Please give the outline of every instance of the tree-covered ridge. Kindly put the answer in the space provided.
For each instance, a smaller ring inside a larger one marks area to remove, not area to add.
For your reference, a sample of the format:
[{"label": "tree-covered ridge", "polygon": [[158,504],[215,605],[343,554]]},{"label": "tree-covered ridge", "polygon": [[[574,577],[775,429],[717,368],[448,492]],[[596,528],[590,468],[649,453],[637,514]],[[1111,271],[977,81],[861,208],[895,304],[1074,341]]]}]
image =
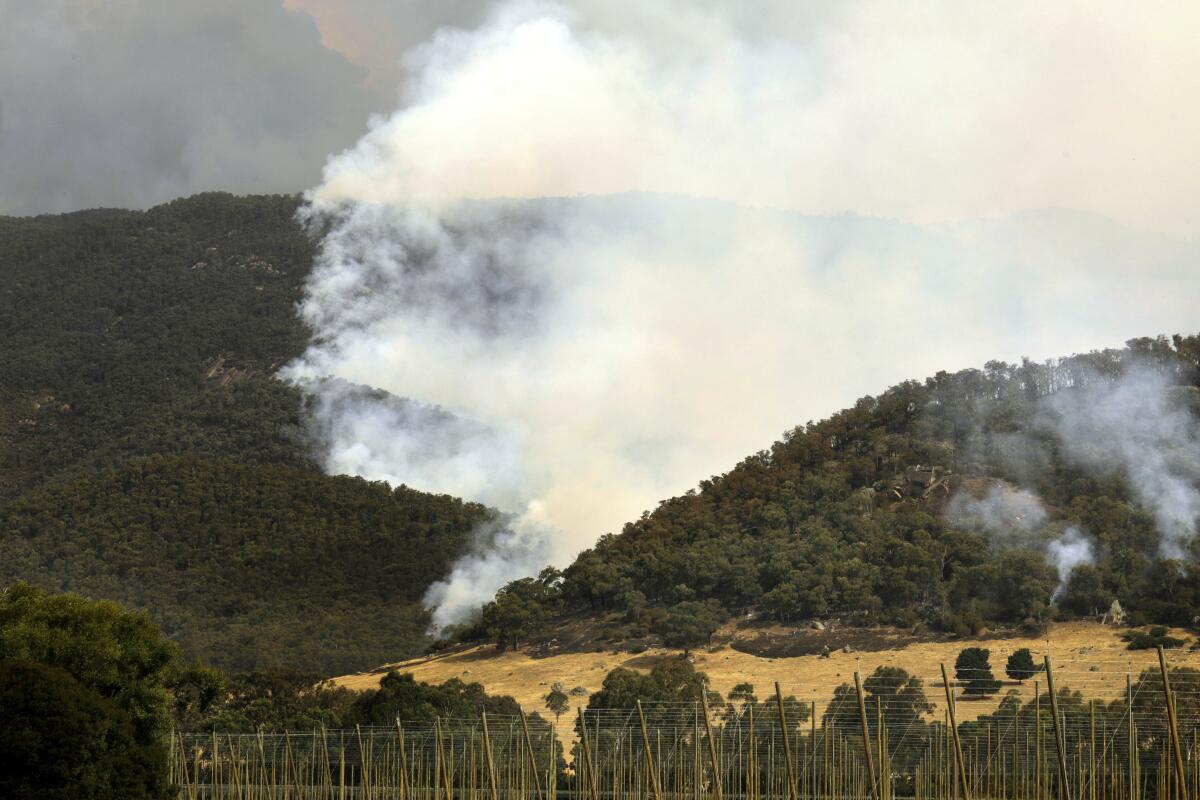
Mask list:
[{"label": "tree-covered ridge", "polygon": [[[797,427],[772,446],[682,496],[670,499],[581,554],[548,589],[546,580],[511,583],[484,612],[484,626],[474,630],[502,640],[514,630],[530,635],[519,596],[555,612],[619,613],[626,638],[660,633],[666,620],[690,614],[699,600],[718,601],[726,612],[754,612],[786,621],[833,616],[864,623],[929,624],[960,632],[994,622],[1039,626],[1055,616],[1102,612],[1118,597],[1132,620],[1187,624],[1200,612],[1200,573],[1193,552],[1181,561],[1163,558],[1155,518],[1140,501],[1121,469],[1089,467],[1067,457],[1063,442],[1045,428],[1046,401],[1116,380],[1136,369],[1151,371],[1171,386],[1194,427],[1200,378],[1200,336],[1134,340],[1126,349],[1098,352],[1045,363],[1000,364],[903,383],[820,422]],[[998,488],[1035,494],[1046,523],[1038,541],[1011,539],[1013,544],[944,514],[950,496]],[[1077,566],[1052,606],[1058,578],[1045,544],[1073,526],[1085,530],[1095,549],[1095,563]],[[918,465],[939,465],[954,476],[938,486],[930,470],[909,472]],[[931,491],[896,484],[910,473],[927,482]]]},{"label": "tree-covered ridge", "polygon": [[365,668],[423,648],[428,616],[419,603],[426,586],[444,575],[485,508],[452,498],[276,465],[249,465],[187,457],[153,456],[31,491],[0,508],[0,584],[23,579],[55,591],[67,589],[144,608],[191,657],[201,656],[223,668],[245,670],[297,665],[329,674]]},{"label": "tree-covered ridge", "polygon": [[105,210],[21,219],[0,217],[0,364],[0,494],[13,492],[60,474],[114,464],[131,456],[159,452],[186,452],[251,462],[307,463],[309,453],[299,434],[299,394],[269,377],[275,368],[301,351],[307,335],[293,310],[314,249],[293,218],[298,199],[286,196],[240,197],[210,193],[177,201],[143,212]]},{"label": "tree-covered ridge", "polygon": [[21,219],[0,217],[0,511],[0,587],[16,580],[125,602],[148,611],[188,653],[236,670],[284,666],[329,674],[366,668],[423,650],[428,618],[419,601],[430,582],[443,576],[484,509],[449,498],[323,475],[315,465],[299,392],[273,377],[278,367],[301,352],[309,336],[294,311],[314,248],[295,220],[296,196],[237,197],[213,193],[182,199],[144,212],[99,210]]}]

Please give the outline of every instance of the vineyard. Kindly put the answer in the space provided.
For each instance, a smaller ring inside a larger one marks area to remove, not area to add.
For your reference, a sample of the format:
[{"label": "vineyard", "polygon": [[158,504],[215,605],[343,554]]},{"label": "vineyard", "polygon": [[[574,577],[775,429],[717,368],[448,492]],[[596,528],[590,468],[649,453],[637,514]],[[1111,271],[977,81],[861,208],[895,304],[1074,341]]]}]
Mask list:
[{"label": "vineyard", "polygon": [[945,702],[934,708],[920,688],[880,673],[839,687],[821,703],[798,700],[777,683],[770,699],[637,704],[634,708],[578,710],[573,739],[564,742],[541,717],[480,715],[478,719],[445,719],[354,730],[252,735],[172,734],[172,780],[185,800],[284,798],[311,800],[551,800],[561,796],[589,800],[688,800],[968,798],[1099,800],[1134,797],[1173,800],[1200,796],[1200,672],[1170,668],[1160,650],[1158,666],[1136,676],[1126,671],[1124,697],[1111,701],[1088,699],[1088,687],[1107,677],[1104,662],[1082,670],[1055,671],[1048,658],[1034,679],[1034,697],[1025,703],[1014,693],[1004,698],[992,713],[960,723],[955,708],[972,689],[947,675],[940,687]]}]

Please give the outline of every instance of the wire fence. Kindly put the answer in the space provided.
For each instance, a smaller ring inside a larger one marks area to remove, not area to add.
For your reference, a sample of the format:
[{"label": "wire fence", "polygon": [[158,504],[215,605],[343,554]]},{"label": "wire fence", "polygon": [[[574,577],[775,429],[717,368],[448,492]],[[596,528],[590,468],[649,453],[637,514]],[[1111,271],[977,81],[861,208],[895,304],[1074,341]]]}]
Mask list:
[{"label": "wire fence", "polygon": [[1061,672],[1049,668],[1029,678],[1033,692],[1003,694],[991,710],[968,721],[958,721],[957,707],[978,688],[969,670],[934,686],[884,672],[840,686],[827,695],[800,701],[780,686],[766,699],[742,696],[731,702],[639,703],[635,707],[580,710],[571,738],[565,740],[539,717],[485,715],[340,731],[323,730],[277,734],[172,734],[171,778],[185,800],[292,798],[299,800],[556,800],[561,796],[582,800],[831,800],[835,798],[1013,798],[1087,800],[1200,798],[1200,671],[1168,669],[1160,653],[1159,668],[1124,674],[1125,690],[1119,697],[1089,695],[1089,686],[1111,686],[1115,675],[1103,668]]}]

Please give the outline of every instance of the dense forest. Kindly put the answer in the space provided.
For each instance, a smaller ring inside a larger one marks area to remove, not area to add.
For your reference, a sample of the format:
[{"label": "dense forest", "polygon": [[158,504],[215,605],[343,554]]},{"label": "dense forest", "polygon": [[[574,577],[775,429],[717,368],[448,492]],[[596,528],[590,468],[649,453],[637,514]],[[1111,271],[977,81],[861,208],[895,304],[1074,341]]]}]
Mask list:
[{"label": "dense forest", "polygon": [[308,335],[294,312],[313,247],[294,220],[297,198],[206,194],[141,212],[101,210],[23,219],[0,218],[0,560],[0,586],[15,580],[117,600],[146,610],[190,655],[239,670],[291,667],[327,674],[366,668],[425,649],[428,617],[418,601],[426,588],[466,546],[466,536],[485,509],[450,498],[321,474],[305,434],[301,394],[272,377],[278,366],[301,352]]},{"label": "dense forest", "polygon": [[[482,621],[459,634],[466,638],[490,637],[505,647],[545,633],[566,617],[604,615],[613,641],[655,639],[680,646],[700,645],[733,613],[794,622],[835,617],[852,624],[926,625],[962,635],[998,623],[1040,630],[1051,619],[1102,614],[1118,599],[1134,624],[1156,622],[1190,625],[1200,612],[1200,573],[1195,561],[1196,499],[1199,495],[1200,336],[1132,340],[1126,348],[1072,356],[1046,363],[999,363],[901,384],[820,422],[799,426],[771,447],[628,524],[619,534],[605,536],[564,570],[510,583],[484,611]],[[1178,523],[1187,530],[1175,553],[1152,508],[1157,490],[1186,495]],[[1089,545],[1091,554],[1061,576],[1055,568],[1056,548],[1073,537]],[[1094,404],[1110,415],[1088,429],[1076,420]]]}]

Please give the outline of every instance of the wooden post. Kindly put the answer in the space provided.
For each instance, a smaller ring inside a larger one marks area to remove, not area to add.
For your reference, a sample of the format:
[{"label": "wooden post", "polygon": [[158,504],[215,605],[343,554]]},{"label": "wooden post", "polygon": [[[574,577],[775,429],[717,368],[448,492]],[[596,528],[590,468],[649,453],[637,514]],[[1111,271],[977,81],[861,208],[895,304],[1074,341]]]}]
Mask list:
[{"label": "wooden post", "polygon": [[944,685],[950,726],[955,753],[958,780],[961,800],[969,800],[970,796],[968,781],[956,719],[952,690],[944,663],[940,667]]},{"label": "wooden post", "polygon": [[526,747],[531,768],[533,774],[535,789],[537,800],[544,800],[542,792],[541,783],[527,723],[526,717],[522,709],[520,715]]},{"label": "wooden post", "polygon": [[491,800],[499,800],[498,795],[498,788],[496,778],[493,753],[491,745],[488,725],[486,717],[486,712],[481,712],[482,733],[485,763],[488,776],[490,795]]},{"label": "wooden post", "polygon": [[872,754],[872,745],[866,713],[864,698],[859,671],[854,671],[854,679],[861,726],[864,751],[864,757],[873,800],[880,800],[879,791]]},{"label": "wooden post", "polygon": [[589,740],[586,723],[582,714],[582,708],[577,708],[577,714],[582,736],[581,743],[584,753],[585,768],[588,774],[589,782],[589,788],[591,800],[599,800],[599,793],[597,779],[591,755]]},{"label": "wooden post", "polygon": [[788,795],[791,800],[797,800],[797,789],[795,780],[793,759],[783,698],[779,682],[775,682],[775,689],[785,757],[788,782]]},{"label": "wooden post", "polygon": [[716,800],[722,800],[723,791],[722,790],[721,773],[711,726],[707,701],[707,691],[703,686],[701,690],[703,714],[713,775],[714,793]]},{"label": "wooden post", "polygon": [[1132,677],[1131,673],[1127,673],[1127,729],[1128,767],[1127,786],[1129,798],[1136,798],[1136,786],[1137,751],[1133,715],[1133,700]]},{"label": "wooden post", "polygon": [[1189,795],[1184,763],[1182,755],[1176,710],[1170,685],[1163,648],[1160,644],[1157,649],[1160,671],[1163,683],[1164,698],[1166,704],[1178,791],[1183,800],[1189,800]]},{"label": "wooden post", "polygon": [[1060,797],[1064,800],[1071,800],[1070,782],[1065,753],[1065,741],[1058,709],[1057,697],[1054,683],[1050,656],[1048,654],[1044,656],[1044,663],[1047,680],[1047,686],[1051,707],[1052,720],[1054,729],[1056,749],[1058,758],[1059,772]]},{"label": "wooden post", "polygon": [[644,758],[654,800],[662,800],[660,792],[656,766],[650,744],[647,727],[640,700],[636,701],[644,749]]}]

